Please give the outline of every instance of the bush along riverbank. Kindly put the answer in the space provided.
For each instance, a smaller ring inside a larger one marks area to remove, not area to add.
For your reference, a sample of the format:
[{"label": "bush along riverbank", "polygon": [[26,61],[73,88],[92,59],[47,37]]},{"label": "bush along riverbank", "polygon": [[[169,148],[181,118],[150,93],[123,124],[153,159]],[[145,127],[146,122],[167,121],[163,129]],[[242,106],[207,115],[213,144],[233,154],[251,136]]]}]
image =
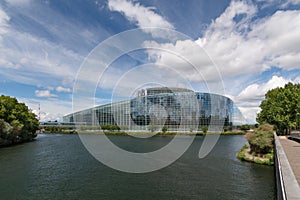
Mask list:
[{"label": "bush along riverbank", "polygon": [[74,128],[66,127],[68,128],[53,126],[46,126],[48,127],[44,127],[40,129],[40,133],[55,134],[76,134],[78,133]]},{"label": "bush along riverbank", "polygon": [[19,103],[16,98],[12,98],[8,96],[1,95],[0,98],[0,147],[7,146],[19,143],[30,141],[34,139],[37,135],[37,131],[39,128],[39,123],[37,119],[35,114],[23,103]]},{"label": "bush along riverbank", "polygon": [[246,133],[243,131],[226,131],[219,133],[221,132],[208,132],[207,130],[199,131],[189,130],[191,131],[171,131],[164,127],[162,130],[156,130],[148,129],[150,130],[132,131],[128,130],[128,128],[124,127],[120,127],[116,125],[103,125],[101,126],[86,126],[78,127],[77,129],[74,127],[68,127],[50,126],[44,127],[41,130],[42,133],[49,133],[49,134],[53,133],[58,134],[56,133],[63,134],[96,134],[117,135],[140,135],[138,134],[145,135],[149,134],[154,135],[160,135],[164,136],[171,135],[192,135],[203,136],[211,134],[232,135],[243,135]]},{"label": "bush along riverbank", "polygon": [[240,151],[237,156],[239,160],[251,162],[259,164],[270,165],[274,165],[274,139],[273,132],[274,134],[273,126],[272,126],[268,124],[260,125],[257,129],[252,132],[248,132],[245,136],[248,141],[249,145],[245,145]]}]

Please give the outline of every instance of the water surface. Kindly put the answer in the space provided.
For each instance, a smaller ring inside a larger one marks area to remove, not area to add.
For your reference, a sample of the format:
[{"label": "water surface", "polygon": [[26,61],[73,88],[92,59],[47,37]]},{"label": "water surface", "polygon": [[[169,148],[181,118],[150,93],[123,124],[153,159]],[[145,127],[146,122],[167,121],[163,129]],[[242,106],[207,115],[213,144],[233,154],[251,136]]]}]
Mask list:
[{"label": "water surface", "polygon": [[[129,174],[110,169],[93,158],[82,145],[78,136],[74,135],[39,135],[35,142],[28,143],[0,149],[0,199],[110,199],[236,199],[275,199],[275,187],[274,168],[240,161],[236,158],[236,154],[247,141],[241,136],[222,136],[211,153],[203,159],[197,158],[203,137],[198,135],[192,145],[182,157],[171,165],[158,171],[144,174]],[[170,141],[171,136],[160,136],[145,140],[139,140],[124,136],[110,136],[115,143],[124,148],[139,152],[145,152],[159,148]]]}]

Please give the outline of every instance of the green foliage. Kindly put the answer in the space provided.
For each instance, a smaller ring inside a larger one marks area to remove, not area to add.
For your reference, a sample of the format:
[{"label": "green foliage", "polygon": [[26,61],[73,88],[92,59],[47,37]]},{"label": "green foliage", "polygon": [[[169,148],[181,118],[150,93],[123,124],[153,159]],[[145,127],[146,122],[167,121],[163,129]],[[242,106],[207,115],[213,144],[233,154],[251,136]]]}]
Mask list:
[{"label": "green foliage", "polygon": [[149,129],[152,133],[153,132],[157,130],[157,126],[152,124],[148,126],[148,131]]},{"label": "green foliage", "polygon": [[109,124],[105,125],[101,125],[101,129],[103,130],[112,131],[119,131],[120,129],[121,128],[117,125]]},{"label": "green foliage", "polygon": [[82,126],[78,129],[83,130],[101,130],[101,127],[99,126]]},{"label": "green foliage", "polygon": [[243,161],[247,160],[246,159],[245,152],[249,147],[250,146],[244,145],[242,149],[240,151],[237,156],[237,158]]},{"label": "green foliage", "polygon": [[75,134],[78,132],[71,127],[67,127],[51,126],[47,126],[42,129],[44,129],[43,132],[48,133],[60,133],[71,134]]},{"label": "green foliage", "polygon": [[255,132],[251,133],[247,133],[245,137],[246,137],[250,145],[251,152],[253,152],[256,154],[265,154],[269,153],[273,150],[274,146],[274,138],[273,134],[274,134],[273,128],[271,125],[265,124],[266,125],[261,125]]},{"label": "green foliage", "polygon": [[208,128],[209,127],[206,126],[202,127],[202,130],[204,134],[206,134],[208,130]]},{"label": "green foliage", "polygon": [[12,98],[8,96],[1,95],[0,98],[0,146],[5,145],[21,142],[27,141],[32,139],[36,136],[36,132],[39,128],[39,123],[34,113],[32,113],[24,103],[19,103],[16,98]]},{"label": "green foliage", "polygon": [[242,125],[240,126],[240,130],[245,131],[247,131],[251,129],[250,125],[245,124],[247,125]]},{"label": "green foliage", "polygon": [[267,123],[271,124],[275,126],[275,130],[280,134],[288,134],[291,129],[295,129],[298,126],[297,121],[299,121],[300,105],[299,101],[300,97],[300,84],[287,83],[284,88],[276,88],[268,91],[265,96],[265,100],[260,104],[261,110],[257,117],[257,121],[260,123]]},{"label": "green foliage", "polygon": [[165,126],[163,126],[162,131],[164,134],[167,132],[168,128]]},{"label": "green foliage", "polygon": [[270,153],[262,155],[261,157],[255,156],[255,154],[254,153],[250,154],[246,152],[249,151],[249,146],[245,145],[244,145],[242,149],[241,149],[237,155],[237,158],[241,160],[241,161],[245,161],[252,162],[257,164],[270,165],[274,165],[274,154],[272,150]]},{"label": "green foliage", "polygon": [[107,135],[127,135],[127,133],[122,131],[109,131],[104,133]]}]

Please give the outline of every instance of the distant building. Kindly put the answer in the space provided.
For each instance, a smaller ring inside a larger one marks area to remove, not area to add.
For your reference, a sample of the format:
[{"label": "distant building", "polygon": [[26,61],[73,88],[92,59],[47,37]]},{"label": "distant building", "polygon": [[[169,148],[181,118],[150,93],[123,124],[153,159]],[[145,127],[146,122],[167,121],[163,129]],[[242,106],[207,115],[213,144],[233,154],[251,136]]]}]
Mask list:
[{"label": "distant building", "polygon": [[84,123],[88,126],[95,126],[112,124],[117,125],[122,129],[127,130],[148,130],[151,125],[161,130],[162,126],[167,126],[168,130],[179,131],[184,131],[197,130],[204,126],[215,126],[232,125],[233,115],[233,101],[227,97],[221,95],[206,93],[195,92],[189,89],[179,88],[155,87],[157,88],[151,88],[143,89],[137,92],[136,97],[132,99],[99,106],[73,113],[63,117],[63,122],[69,122]]}]

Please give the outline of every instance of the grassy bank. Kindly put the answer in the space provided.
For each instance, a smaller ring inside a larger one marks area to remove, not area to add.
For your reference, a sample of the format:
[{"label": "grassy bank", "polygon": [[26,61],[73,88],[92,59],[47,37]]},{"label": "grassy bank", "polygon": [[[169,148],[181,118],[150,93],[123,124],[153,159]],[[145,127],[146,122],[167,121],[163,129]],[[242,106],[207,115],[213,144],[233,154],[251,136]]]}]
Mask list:
[{"label": "grassy bank", "polygon": [[240,151],[237,156],[240,160],[245,161],[257,163],[257,164],[272,165],[274,164],[274,144],[273,127],[270,125],[266,124],[260,126],[253,132],[248,132],[245,136],[245,137],[248,141],[249,145],[245,145]]},{"label": "grassy bank", "polygon": [[84,130],[64,129],[57,129],[53,128],[51,129],[43,130],[42,133],[46,133],[49,134],[53,133],[66,134],[97,134],[116,135],[154,135],[152,134],[159,135],[163,135],[161,136],[168,135],[194,135],[203,136],[212,134],[231,135],[243,135],[246,133],[244,132],[224,132],[220,133],[214,132],[206,132],[208,133],[200,132],[188,132],[190,131],[182,132],[174,132],[170,131],[164,132],[154,132],[144,131],[134,132],[118,130],[119,131],[95,130]]},{"label": "grassy bank", "polygon": [[245,145],[240,151],[237,156],[241,161],[254,162],[252,163],[267,165],[274,165],[274,155],[273,151],[269,153],[260,155],[257,155],[253,152],[251,152],[250,147],[247,145]]}]

